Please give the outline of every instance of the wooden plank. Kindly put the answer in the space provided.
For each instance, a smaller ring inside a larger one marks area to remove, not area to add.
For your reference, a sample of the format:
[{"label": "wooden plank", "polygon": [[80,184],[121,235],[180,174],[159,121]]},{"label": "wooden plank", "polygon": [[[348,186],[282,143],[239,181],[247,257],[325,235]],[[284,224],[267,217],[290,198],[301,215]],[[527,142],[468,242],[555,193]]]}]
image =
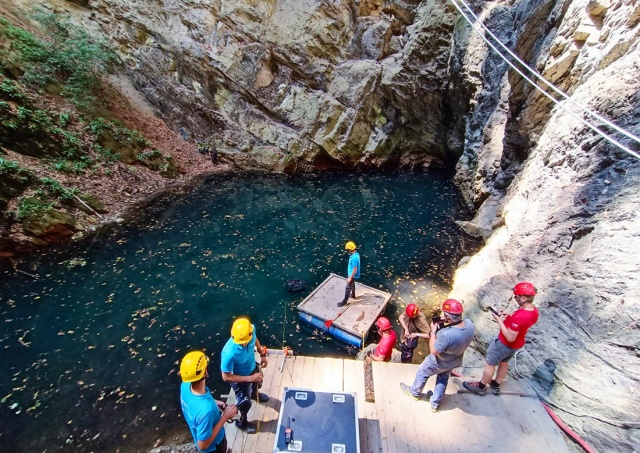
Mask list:
[{"label": "wooden plank", "polygon": [[[291,373],[290,380],[290,387],[300,387],[304,382],[304,376],[303,371],[305,367],[306,361],[310,358],[306,357],[295,357]],[[277,397],[282,398],[283,392]],[[283,369],[283,373],[288,371]]]},{"label": "wooden plank", "polygon": [[324,386],[324,361],[328,359],[321,359],[317,358],[313,360],[313,371],[311,383],[311,389],[315,391],[325,391]]},{"label": "wooden plank", "polygon": [[[239,437],[239,430],[236,428],[234,423],[227,423],[225,426],[225,432],[229,448],[232,448],[234,444],[236,437]],[[227,399],[227,404],[235,404],[236,400],[233,390],[229,386],[229,395]],[[225,383],[224,385],[229,385]],[[240,417],[238,415],[236,418]]]},{"label": "wooden plank", "polygon": [[[530,388],[524,386],[516,380],[510,379],[503,382],[501,386],[500,395],[502,396],[506,395],[528,397],[537,397],[534,391]],[[462,382],[472,379],[453,377],[450,379],[457,387],[459,393],[469,393],[474,394],[463,387]],[[487,394],[491,394],[491,390],[487,387]]]},{"label": "wooden plank", "polygon": [[[501,396],[497,398],[492,395],[488,395],[483,398],[478,396],[465,394],[461,397],[471,402],[470,407],[477,408],[466,415],[472,415],[469,420],[479,435],[478,440],[480,445],[475,446],[475,451],[480,451],[484,448],[490,448],[494,450],[506,449],[516,451],[526,451],[528,447],[519,427],[520,422],[517,418],[507,418],[506,414],[510,405],[515,404],[518,409],[520,408],[520,397],[512,396]],[[495,421],[500,419],[500,436],[495,436]],[[540,445],[533,444],[533,447],[539,451]]]},{"label": "wooden plank", "polygon": [[321,362],[323,365],[323,383],[322,387],[324,392],[341,392],[343,385],[343,374],[342,359],[326,358]]},{"label": "wooden plank", "polygon": [[414,381],[418,365],[403,364],[397,371],[397,387],[400,394],[398,401],[398,405],[402,407],[404,420],[407,425],[407,443],[412,444],[411,448],[422,453],[440,453],[444,451],[438,436],[434,436],[430,431],[431,426],[433,422],[428,403],[424,397],[419,401],[415,401],[401,391],[399,383],[402,382],[410,386]]},{"label": "wooden plank", "polygon": [[567,453],[569,449],[561,434],[559,429],[547,413],[540,402],[537,398],[521,398],[516,402],[506,405],[506,415],[509,420],[518,420],[518,424],[525,436],[526,445],[531,446],[536,446],[538,451],[542,450],[550,452],[558,452]]},{"label": "wooden plank", "polygon": [[260,449],[265,452],[272,452],[275,440],[277,425],[280,412],[282,405],[282,398],[285,387],[292,387],[293,376],[297,373],[296,369],[304,367],[305,362],[308,358],[302,356],[286,357],[283,362],[279,360],[273,370],[275,375],[269,395],[270,395],[269,407],[273,409],[273,415],[268,423],[263,430],[265,433],[264,441],[260,445]]},{"label": "wooden plank", "polygon": [[[278,370],[280,362],[274,359],[265,370],[265,379],[262,391],[269,394],[271,398],[269,402],[253,409],[250,415],[254,420],[262,414],[261,431],[255,435],[237,434],[234,426],[226,425],[228,443],[234,452],[267,453],[272,451],[284,387],[306,388],[317,391],[336,391],[355,392],[358,408],[358,421],[361,452],[367,453],[423,453],[507,451],[527,453],[549,452],[566,453],[570,450],[560,432],[537,399],[510,395],[495,396],[491,394],[481,397],[467,393],[459,393],[453,378],[449,382],[445,397],[437,413],[432,413],[424,396],[417,402],[401,393],[399,382],[412,383],[418,366],[409,364],[373,363],[373,370],[376,395],[376,403],[364,402],[364,371],[363,362],[351,360],[303,357],[287,358],[281,374]],[[514,392],[529,393],[527,389],[518,390],[519,382],[510,382],[509,389]],[[428,380],[425,393],[435,386],[435,375]]]},{"label": "wooden plank", "polygon": [[[251,435],[245,433],[235,427],[235,424],[227,424],[225,428],[229,447],[233,450],[251,452],[255,451],[257,445],[261,445],[265,442],[268,434],[264,429],[268,429],[270,419],[276,418],[276,424],[277,420],[278,411],[273,408],[274,402],[270,401],[266,403],[257,404],[254,399],[252,402],[252,407],[248,414],[249,420],[260,425],[258,433]],[[264,378],[263,381],[263,388],[259,390],[272,398],[272,389],[279,379],[275,364],[275,356],[269,356],[269,365],[263,369]],[[231,392],[232,396],[229,401],[235,402],[235,395]],[[267,428],[263,427],[266,423]]]},{"label": "wooden plank", "polygon": [[388,406],[385,402],[384,394],[382,390],[387,384],[385,363],[373,362],[372,366],[375,392],[375,407],[377,416],[380,426],[381,444],[382,450],[386,453],[393,453],[397,452],[395,444],[395,439],[391,430],[390,421],[391,423],[391,415],[387,410]]},{"label": "wooden plank", "polygon": [[[360,400],[364,400],[363,409],[362,408],[366,433],[366,438],[364,442],[366,446],[366,451],[370,453],[383,453],[382,428],[378,416],[375,402],[366,402],[364,395],[364,390],[359,391]],[[364,389],[365,380],[364,375],[364,362],[358,361],[356,363],[356,383],[360,389]]]},{"label": "wooden plank", "polygon": [[[468,416],[458,403],[457,399],[458,395],[446,395],[437,414],[433,414],[439,423],[436,429],[440,429],[440,440],[443,446],[443,449],[447,449],[447,445],[451,445],[448,451],[469,452],[481,452],[494,449],[482,444],[487,435],[491,433],[495,436],[498,431],[500,433],[499,437],[503,436],[503,428],[494,424],[492,428],[488,430],[487,427],[480,427],[468,420]],[[450,428],[456,426],[455,432]],[[498,447],[495,451],[502,451]],[[483,422],[490,421],[485,418]],[[494,423],[498,419],[493,419]],[[460,441],[465,438],[465,442]]]},{"label": "wooden plank", "polygon": [[363,371],[362,366],[363,362],[350,359],[342,360],[343,370],[343,391],[349,393],[355,393],[358,415],[358,426],[360,451],[364,453],[368,452],[367,435],[367,424],[365,407],[364,392],[362,391],[363,381]]},{"label": "wooden plank", "polygon": [[262,391],[268,394],[271,400],[264,404],[264,414],[258,434],[259,437],[256,442],[255,452],[269,452],[272,450],[273,438],[273,434],[276,428],[278,420],[280,406],[279,391],[283,374],[279,370],[283,356],[269,356],[269,364],[265,370],[265,378],[267,373],[271,374],[271,378],[269,387],[263,386]]},{"label": "wooden plank", "polygon": [[361,337],[363,333],[368,332],[376,320],[385,309],[386,305],[390,299],[391,294],[374,294],[363,291],[356,299],[352,299],[344,310],[342,314],[333,324],[337,327],[354,334]]},{"label": "wooden plank", "polygon": [[314,368],[314,364],[315,360],[310,360],[310,357],[306,357],[305,360],[300,381],[295,381],[295,385],[292,385],[293,387],[312,390],[312,387]]},{"label": "wooden plank", "polygon": [[[385,398],[389,401],[389,412],[392,417],[391,427],[396,439],[396,448],[400,451],[404,451],[410,453],[420,453],[420,447],[416,440],[417,432],[411,416],[408,416],[407,409],[407,405],[414,402],[401,392],[399,383],[407,377],[408,366],[400,363],[388,363],[386,367],[387,369],[387,382],[384,391],[389,396]],[[421,418],[427,417],[426,413]]]},{"label": "wooden plank", "polygon": [[[255,452],[257,447],[263,445],[268,436],[268,430],[265,430],[268,426],[269,419],[274,417],[274,412],[269,406],[269,402],[263,403],[258,403],[255,394],[252,400],[252,407],[248,418],[257,426],[257,432],[252,435],[243,433],[243,443],[241,452]],[[269,395],[271,400],[270,391],[275,377],[278,373],[274,363],[270,363],[263,370],[263,385],[260,391]],[[275,413],[276,418],[277,423],[277,413]]]}]

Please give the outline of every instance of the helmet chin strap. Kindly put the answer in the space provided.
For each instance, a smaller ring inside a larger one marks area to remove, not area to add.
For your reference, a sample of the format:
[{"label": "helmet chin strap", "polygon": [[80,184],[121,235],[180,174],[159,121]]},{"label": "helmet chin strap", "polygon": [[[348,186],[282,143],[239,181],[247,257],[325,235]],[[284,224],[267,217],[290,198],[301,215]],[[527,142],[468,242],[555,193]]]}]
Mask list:
[{"label": "helmet chin strap", "polygon": [[[528,298],[524,296],[518,296],[514,295],[514,298],[519,308],[520,308],[524,307],[522,306],[530,302]],[[521,298],[523,301],[522,303],[520,300]]]}]

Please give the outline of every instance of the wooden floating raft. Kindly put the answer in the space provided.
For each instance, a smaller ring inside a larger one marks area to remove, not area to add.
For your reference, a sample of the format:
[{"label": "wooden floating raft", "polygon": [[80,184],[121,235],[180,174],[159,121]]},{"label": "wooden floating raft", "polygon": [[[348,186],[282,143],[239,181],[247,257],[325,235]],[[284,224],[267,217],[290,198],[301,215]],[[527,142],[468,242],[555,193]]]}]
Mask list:
[{"label": "wooden floating raft", "polygon": [[310,325],[327,332],[336,338],[350,345],[361,348],[366,340],[369,331],[377,319],[384,311],[391,298],[391,294],[356,282],[356,299],[349,299],[347,306],[337,308],[337,303],[344,299],[346,283],[346,278],[331,273],[328,278],[324,281],[303,300],[298,306],[300,317],[303,321]]}]

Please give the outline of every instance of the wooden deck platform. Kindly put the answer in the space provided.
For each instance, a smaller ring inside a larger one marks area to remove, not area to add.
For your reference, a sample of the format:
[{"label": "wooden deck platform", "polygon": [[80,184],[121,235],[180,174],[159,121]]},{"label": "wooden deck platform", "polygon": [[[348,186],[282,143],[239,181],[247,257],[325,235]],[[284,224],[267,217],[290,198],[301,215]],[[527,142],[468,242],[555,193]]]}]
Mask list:
[{"label": "wooden deck platform", "polygon": [[346,278],[331,273],[328,278],[309,294],[297,307],[301,314],[301,319],[319,328],[324,328],[324,321],[332,320],[332,327],[350,334],[343,338],[339,332],[335,332],[336,336],[342,340],[359,347],[363,344],[373,324],[383,311],[391,298],[391,294],[356,282],[356,299],[350,299],[346,307],[337,307],[337,303],[343,299],[345,292]]},{"label": "wooden deck platform", "polygon": [[[373,362],[375,402],[367,404],[364,397],[364,363],[350,359],[315,358],[298,356],[285,358],[281,355],[269,357],[269,366],[263,370],[265,375],[262,391],[272,397],[267,403],[253,406],[248,416],[258,424],[258,433],[249,435],[237,430],[233,424],[226,425],[227,437],[232,453],[272,452],[284,387],[308,388],[317,391],[357,392],[358,415],[361,451],[370,453],[485,452],[551,452],[566,453],[570,451],[560,431],[545,411],[538,399],[517,381],[510,379],[503,383],[503,394],[499,396],[488,394],[482,397],[459,390],[454,377],[450,380],[445,397],[437,413],[432,413],[424,396],[417,402],[401,393],[398,382],[412,383],[418,365]],[[424,391],[432,389],[436,378],[431,377]]]}]

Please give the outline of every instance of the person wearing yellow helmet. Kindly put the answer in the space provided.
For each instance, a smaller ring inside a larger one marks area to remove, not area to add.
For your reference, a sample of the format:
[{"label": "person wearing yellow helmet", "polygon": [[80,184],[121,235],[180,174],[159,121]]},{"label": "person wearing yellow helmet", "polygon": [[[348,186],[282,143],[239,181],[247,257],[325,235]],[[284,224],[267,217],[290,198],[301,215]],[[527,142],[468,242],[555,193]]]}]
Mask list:
[{"label": "person wearing yellow helmet", "polygon": [[355,289],[355,279],[360,278],[360,256],[356,249],[356,244],[352,241],[348,241],[345,245],[345,249],[350,255],[348,264],[347,281],[344,299],[337,304],[338,308],[347,305],[349,297],[356,298]]},{"label": "person wearing yellow helmet", "polygon": [[227,442],[224,427],[225,422],[235,416],[238,411],[235,405],[226,406],[223,402],[215,401],[206,385],[207,368],[210,359],[201,351],[193,351],[186,354],[180,363],[180,374],[182,381],[180,389],[180,397],[182,412],[190,430],[198,451],[204,452],[227,453]]},{"label": "person wearing yellow helmet", "polygon": [[[263,378],[263,374],[260,370],[260,366],[266,367],[268,363],[266,356],[256,334],[254,325],[246,318],[239,318],[234,321],[231,331],[231,336],[223,348],[221,356],[221,371],[223,381],[229,383],[235,394],[238,409],[241,414],[241,419],[236,421],[236,426],[247,433],[252,434],[256,432],[256,425],[248,421],[247,415],[251,405],[252,395],[257,394],[260,402],[266,402],[269,398],[265,393],[258,393],[259,384]],[[255,350],[260,352],[261,362],[259,366],[255,361]]]}]

